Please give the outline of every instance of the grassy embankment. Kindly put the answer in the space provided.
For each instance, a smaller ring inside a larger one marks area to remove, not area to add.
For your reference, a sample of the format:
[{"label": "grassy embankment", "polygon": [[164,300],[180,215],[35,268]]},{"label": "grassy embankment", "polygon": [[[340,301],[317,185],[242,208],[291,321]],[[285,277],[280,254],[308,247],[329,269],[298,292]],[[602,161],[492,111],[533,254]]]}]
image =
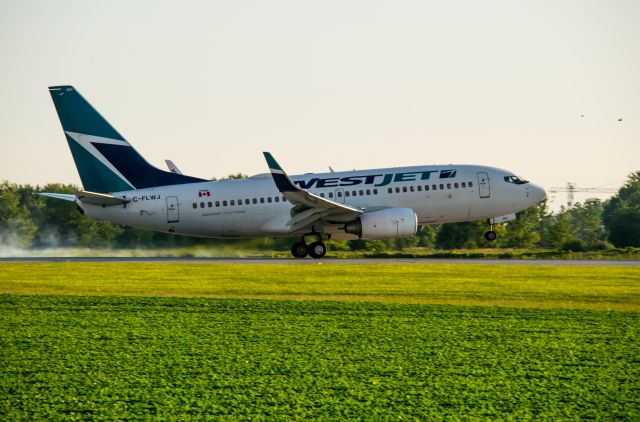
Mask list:
[{"label": "grassy embankment", "polygon": [[640,411],[640,269],[615,267],[557,267],[461,265],[373,265],[89,264],[0,264],[0,375],[0,418],[6,420],[101,419],[252,419],[432,419],[453,418],[490,419],[580,419],[639,420]]}]

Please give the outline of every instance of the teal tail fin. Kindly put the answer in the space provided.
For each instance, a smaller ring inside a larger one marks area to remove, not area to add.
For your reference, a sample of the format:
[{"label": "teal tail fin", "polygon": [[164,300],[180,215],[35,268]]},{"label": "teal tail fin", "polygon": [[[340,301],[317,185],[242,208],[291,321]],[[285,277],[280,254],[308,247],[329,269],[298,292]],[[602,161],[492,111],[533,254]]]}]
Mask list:
[{"label": "teal tail fin", "polygon": [[106,193],[153,187],[206,181],[202,179],[164,171],[157,168],[148,163],[72,86],[52,86],[49,90],[85,190],[95,192]]}]

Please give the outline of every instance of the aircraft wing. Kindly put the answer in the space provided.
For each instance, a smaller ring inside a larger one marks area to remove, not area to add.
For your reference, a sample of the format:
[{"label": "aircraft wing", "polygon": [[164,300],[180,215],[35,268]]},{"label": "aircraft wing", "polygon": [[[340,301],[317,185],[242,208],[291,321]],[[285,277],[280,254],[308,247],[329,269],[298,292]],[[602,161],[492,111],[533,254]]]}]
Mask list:
[{"label": "aircraft wing", "polygon": [[127,200],[128,199],[114,197],[113,195],[84,191],[80,191],[73,194],[66,194],[42,192],[40,195],[68,201],[74,201],[77,199],[83,203],[102,206],[113,206],[126,204],[131,201]]},{"label": "aircraft wing", "polygon": [[301,188],[293,182],[269,152],[263,152],[274,181],[278,189],[287,200],[296,206],[292,211],[292,218],[285,224],[293,231],[298,231],[310,226],[314,223],[321,220],[328,220],[332,221],[339,220],[348,220],[353,219],[364,212],[363,210],[344,204],[329,200],[309,192]]}]

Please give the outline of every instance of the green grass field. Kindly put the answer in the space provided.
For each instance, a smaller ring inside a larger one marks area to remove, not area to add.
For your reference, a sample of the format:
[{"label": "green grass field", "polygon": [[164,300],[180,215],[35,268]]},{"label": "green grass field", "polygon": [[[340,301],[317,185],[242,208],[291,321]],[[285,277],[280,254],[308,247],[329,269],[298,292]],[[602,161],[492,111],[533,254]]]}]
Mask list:
[{"label": "green grass field", "polygon": [[425,420],[436,419],[580,419],[639,420],[640,416],[640,269],[620,267],[568,267],[460,265],[427,265],[135,264],[0,264],[0,420],[156,419],[160,420],[313,419]]},{"label": "green grass field", "polygon": [[313,265],[261,264],[223,264],[121,263],[67,263],[17,264],[0,264],[0,293],[31,295],[41,294],[72,295],[163,296],[311,300],[372,301],[394,303],[443,304],[482,306],[502,306],[640,311],[640,267],[596,267],[463,265],[453,264],[372,265],[318,264]]}]

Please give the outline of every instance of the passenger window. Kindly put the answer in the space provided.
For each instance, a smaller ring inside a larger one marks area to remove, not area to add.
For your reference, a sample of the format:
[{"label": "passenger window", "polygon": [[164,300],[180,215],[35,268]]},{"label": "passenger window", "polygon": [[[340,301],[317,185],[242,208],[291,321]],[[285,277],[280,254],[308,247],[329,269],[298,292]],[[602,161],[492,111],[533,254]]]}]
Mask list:
[{"label": "passenger window", "polygon": [[432,185],[432,190],[437,190],[437,185],[435,184]]},{"label": "passenger window", "polygon": [[409,189],[411,192],[414,192],[414,186],[410,186]]},{"label": "passenger window", "polygon": [[242,199],[238,199],[237,202],[238,206],[241,206],[243,203]]},{"label": "passenger window", "polygon": [[337,197],[342,197],[342,192],[340,191],[337,192]]},{"label": "passenger window", "polygon": [[407,188],[408,187],[404,186],[402,187],[402,191],[406,193],[407,192]]},{"label": "passenger window", "polygon": [[398,187],[396,187],[395,190],[396,193],[399,193],[400,192],[400,188]]},{"label": "passenger window", "polygon": [[224,205],[222,206],[227,206],[227,201],[225,200],[223,200],[222,204]]},{"label": "passenger window", "polygon": [[328,196],[330,197],[328,198],[333,198],[333,192],[329,192]]},{"label": "passenger window", "polygon": [[417,191],[421,192],[422,190],[422,186],[420,185],[417,186]]},{"label": "passenger window", "polygon": [[279,202],[280,201],[280,197],[275,197],[275,202]]},{"label": "passenger window", "polygon": [[253,204],[257,204],[257,198],[252,198],[252,202]]},{"label": "passenger window", "polygon": [[388,188],[388,192],[389,194],[393,193],[393,189],[392,188]]},{"label": "passenger window", "polygon": [[442,190],[444,189],[444,184],[439,184],[439,189]]},{"label": "passenger window", "polygon": [[267,201],[268,203],[272,203],[273,199],[272,201],[272,197],[267,197]]},{"label": "passenger window", "polygon": [[201,202],[200,204],[200,208],[204,208],[205,206],[204,202]]},{"label": "passenger window", "polygon": [[207,204],[210,209],[213,205],[212,202],[208,202],[208,204]]},{"label": "passenger window", "polygon": [[447,183],[447,189],[451,189],[452,186],[451,183]]},{"label": "passenger window", "polygon": [[216,207],[220,207],[220,201],[216,201],[215,204]]},{"label": "passenger window", "polygon": [[458,183],[454,183],[454,188],[457,188],[455,189],[459,188],[459,184]]},{"label": "passenger window", "polygon": [[249,199],[245,199],[245,205],[249,205],[250,204],[250,200]]},{"label": "passenger window", "polygon": [[424,191],[429,191],[430,187],[429,189],[429,185],[425,185],[424,189],[426,190]]},{"label": "passenger window", "polygon": [[283,195],[282,198],[282,202],[286,202],[286,199]]},{"label": "passenger window", "polygon": [[378,195],[378,190],[377,189],[373,189],[373,193],[374,195]]},{"label": "passenger window", "polygon": [[264,197],[262,197],[261,196],[260,201],[261,204],[265,203],[265,201]]},{"label": "passenger window", "polygon": [[349,191],[345,191],[345,197],[349,197],[350,196],[350,192]]},{"label": "passenger window", "polygon": [[352,196],[355,196],[353,197],[357,196],[357,191],[353,190],[355,191],[352,191]]},{"label": "passenger window", "polygon": [[367,189],[366,191],[366,195],[371,195],[371,193],[370,189]]},{"label": "passenger window", "polygon": [[235,205],[235,200],[230,200],[230,205],[233,206]]},{"label": "passenger window", "polygon": [[461,182],[461,186],[462,188],[466,188],[466,183],[465,182]]},{"label": "passenger window", "polygon": [[193,208],[196,209],[197,207],[197,203],[194,202],[193,204]]},{"label": "passenger window", "polygon": [[359,190],[359,195],[362,196],[364,195],[364,191],[363,190]]},{"label": "passenger window", "polygon": [[320,193],[320,197],[324,198],[325,196],[325,194],[324,193]]},{"label": "passenger window", "polygon": [[471,187],[473,187],[473,183],[470,181],[469,183],[468,181],[468,186]]}]

